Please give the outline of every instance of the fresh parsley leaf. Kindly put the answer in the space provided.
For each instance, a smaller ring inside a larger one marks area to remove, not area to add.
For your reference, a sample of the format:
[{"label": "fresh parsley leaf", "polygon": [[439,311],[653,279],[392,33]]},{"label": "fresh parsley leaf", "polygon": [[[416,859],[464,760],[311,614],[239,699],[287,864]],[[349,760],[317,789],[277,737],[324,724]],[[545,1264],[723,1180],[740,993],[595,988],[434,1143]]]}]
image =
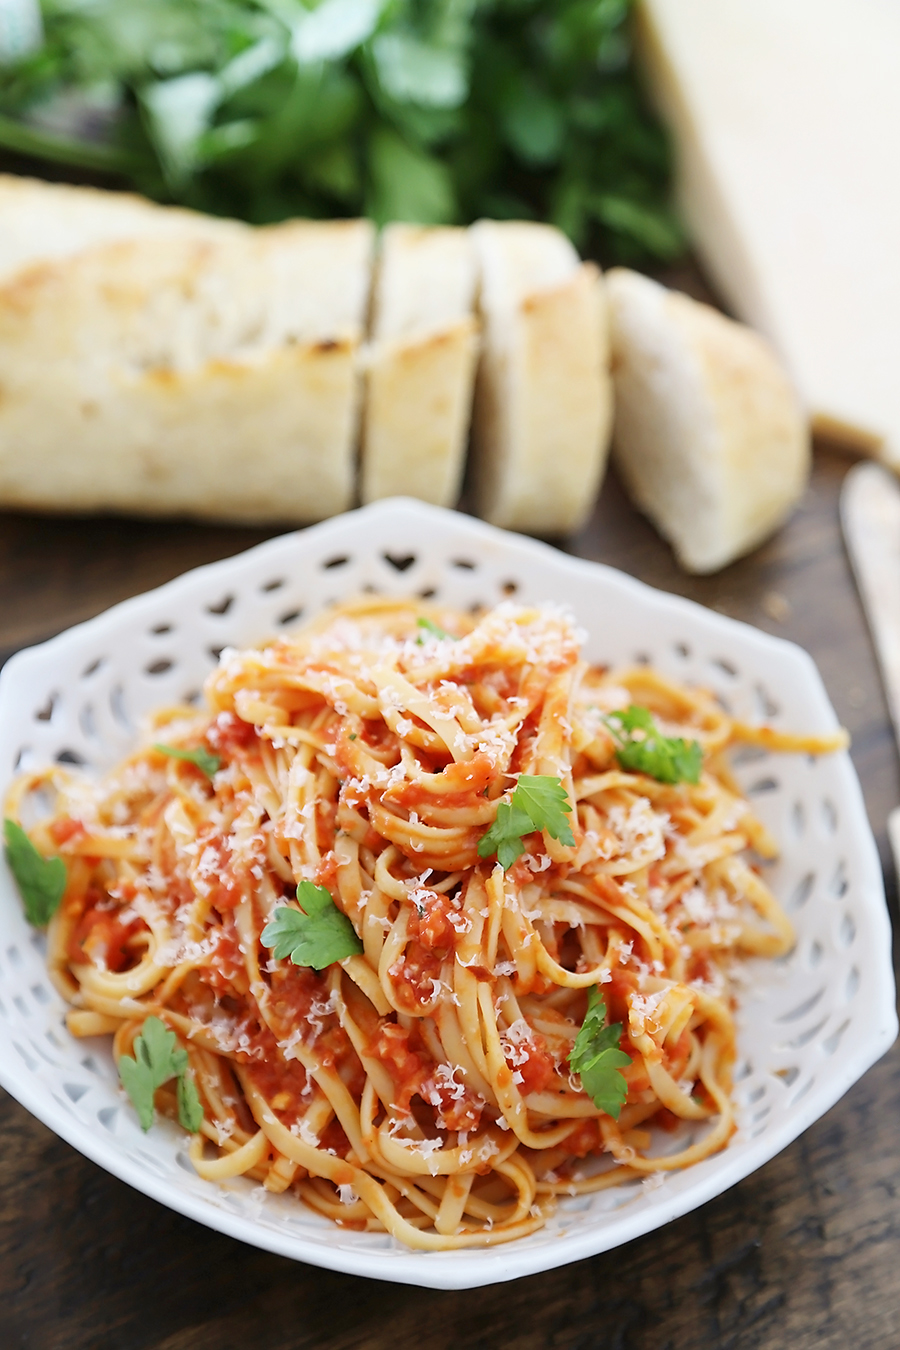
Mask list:
[{"label": "fresh parsley leaf", "polygon": [[699,783],[702,764],[702,750],[699,742],[664,736],[657,727],[649,710],[637,705],[631,705],[627,710],[610,713],[603,720],[613,739],[619,764],[625,769],[643,773],[661,782],[673,784],[684,781],[693,784]]},{"label": "fresh parsley leaf", "polygon": [[148,1131],[154,1119],[154,1096],[157,1089],[172,1078],[184,1075],[188,1062],[187,1052],[178,1044],[176,1035],[157,1017],[151,1016],[144,1021],[142,1032],[134,1039],[134,1056],[121,1055],[118,1064],[120,1077],[137,1112],[143,1131]]},{"label": "fresh parsley leaf", "polygon": [[661,259],[674,258],[683,253],[685,246],[684,231],[675,215],[667,212],[656,205],[650,208],[625,197],[600,193],[593,198],[594,213],[603,224],[630,237],[645,248],[648,253]]},{"label": "fresh parsley leaf", "polygon": [[198,1132],[203,1121],[204,1113],[194,1079],[185,1071],[179,1076],[177,1086],[177,1101],[179,1122],[185,1130],[193,1134]]},{"label": "fresh parsley leaf", "polygon": [[290,958],[295,965],[310,967],[319,970],[360,952],[364,949],[350,921],[335,905],[327,889],[303,880],[297,887],[297,898],[302,908],[302,912],[290,906],[282,906],[276,909],[261,935],[261,944],[273,950],[276,959]]},{"label": "fresh parsley leaf", "polygon": [[194,749],[185,749],[158,743],[153,748],[157,751],[169,757],[189,762],[193,764],[205,775],[211,780],[220,767],[221,763],[220,757],[210,752],[202,746]]},{"label": "fresh parsley leaf", "polygon": [[[431,620],[425,617],[419,617],[417,620],[417,626],[422,629],[430,635],[439,639],[448,639],[452,640],[452,635]],[[416,640],[419,645],[422,645],[424,638],[420,635]]]},{"label": "fresh parsley leaf", "polygon": [[583,250],[633,265],[654,255],[665,260],[684,247],[684,235],[669,206],[670,152],[663,130],[649,112],[635,76],[629,27],[632,0],[435,0],[395,3],[371,0],[103,0],[88,5],[41,0],[43,44],[4,53],[0,98],[0,146],[29,157],[124,178],[149,195],[223,215],[242,214],[258,223],[287,217],[371,214],[377,218],[460,224],[485,216],[556,220]]},{"label": "fresh parsley leaf", "polygon": [[142,1129],[146,1132],[150,1129],[154,1118],[154,1096],[156,1087],[152,1070],[142,1059],[124,1055],[120,1057],[118,1067],[121,1080],[137,1112]]},{"label": "fresh parsley leaf", "polygon": [[437,156],[414,145],[387,125],[375,126],[368,143],[368,167],[371,184],[365,212],[380,225],[393,220],[420,221],[424,224],[443,224],[452,222],[458,213],[454,184],[450,166]]},{"label": "fresh parsley leaf", "polygon": [[499,802],[495,821],[479,842],[478,855],[484,859],[495,853],[503,869],[507,870],[524,851],[521,837],[537,830],[544,830],[564,845],[571,846],[576,842],[566,815],[572,810],[564,787],[558,777],[546,775],[523,775],[519,778],[510,803]]},{"label": "fresh parsley leaf", "polygon": [[569,822],[566,816],[572,809],[560,778],[553,776],[520,775],[513,796],[513,804],[528,813],[534,822],[534,828],[544,830],[564,845],[573,846],[575,841]]},{"label": "fresh parsley leaf", "polygon": [[526,76],[519,76],[505,82],[500,105],[501,129],[511,150],[528,166],[541,167],[558,161],[566,129],[565,122],[564,105],[542,91],[538,84]]},{"label": "fresh parsley leaf", "polygon": [[432,46],[407,33],[382,33],[372,42],[372,52],[380,84],[391,98],[402,103],[409,102],[420,106],[456,108],[464,102],[468,92],[468,72],[461,53]]},{"label": "fresh parsley leaf", "polygon": [[499,861],[504,870],[508,870],[516,860],[524,851],[523,836],[533,832],[536,827],[531,815],[515,806],[515,792],[512,804],[501,801],[498,805],[495,819],[491,827],[482,837],[478,845],[478,856],[486,858],[496,853]]},{"label": "fresh parsley leaf", "polygon": [[46,859],[39,853],[21,826],[7,818],[4,822],[5,854],[24,904],[25,914],[29,923],[37,927],[45,926],[59,907],[66,887],[67,875],[64,861],[57,857]]},{"label": "fresh parsley leaf", "polygon": [[589,988],[587,1013],[569,1056],[569,1067],[581,1078],[582,1087],[598,1108],[617,1120],[627,1095],[627,1082],[620,1070],[631,1063],[630,1057],[619,1049],[622,1028],[621,1024],[606,1025],[606,1010],[605,1001],[597,985]]}]

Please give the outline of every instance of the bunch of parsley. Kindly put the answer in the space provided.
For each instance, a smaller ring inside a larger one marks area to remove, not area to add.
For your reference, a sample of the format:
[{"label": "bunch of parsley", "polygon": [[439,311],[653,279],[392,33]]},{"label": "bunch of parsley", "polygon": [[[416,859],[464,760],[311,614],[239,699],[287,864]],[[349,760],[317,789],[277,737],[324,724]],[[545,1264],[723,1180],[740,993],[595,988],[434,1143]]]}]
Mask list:
[{"label": "bunch of parsley", "polygon": [[0,68],[0,146],[47,162],[114,175],[158,199],[264,222],[292,216],[369,215],[377,221],[466,222],[481,216],[548,219],[562,227],[578,246],[620,262],[672,257],[682,249],[682,234],[667,204],[668,156],[663,133],[642,104],[632,68],[628,21],[630,0],[188,0],[41,0],[45,41],[38,49]]}]

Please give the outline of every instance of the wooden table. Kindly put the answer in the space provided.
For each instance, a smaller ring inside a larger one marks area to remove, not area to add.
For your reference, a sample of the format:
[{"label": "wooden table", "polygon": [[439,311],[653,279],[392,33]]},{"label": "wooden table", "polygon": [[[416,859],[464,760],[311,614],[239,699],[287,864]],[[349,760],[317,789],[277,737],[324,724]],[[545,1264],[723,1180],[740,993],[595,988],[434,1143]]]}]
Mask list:
[{"label": "wooden table", "polygon": [[[6,1096],[0,1102],[0,1347],[45,1350],[317,1350],[625,1350],[846,1350],[895,1350],[900,1344],[900,1208],[900,1049],[894,1049],[828,1115],[762,1170],[702,1209],[623,1249],[516,1283],[462,1293],[438,1293],[356,1279],[289,1262],[216,1235],[134,1192],[74,1152]],[[591,523],[569,547],[581,556],[614,564],[656,586],[682,594],[804,645],[816,659],[839,715],[854,735],[853,754],[888,875],[892,907],[896,891],[885,835],[886,814],[900,799],[900,772],[870,643],[841,540],[837,510],[839,488],[849,460],[821,449],[808,493],[790,525],[759,552],[712,578],[689,579],[677,570],[668,550],[633,511],[611,475]],[[0,656],[41,639],[188,568],[235,552],[265,537],[259,532],[188,525],[0,516]]]}]

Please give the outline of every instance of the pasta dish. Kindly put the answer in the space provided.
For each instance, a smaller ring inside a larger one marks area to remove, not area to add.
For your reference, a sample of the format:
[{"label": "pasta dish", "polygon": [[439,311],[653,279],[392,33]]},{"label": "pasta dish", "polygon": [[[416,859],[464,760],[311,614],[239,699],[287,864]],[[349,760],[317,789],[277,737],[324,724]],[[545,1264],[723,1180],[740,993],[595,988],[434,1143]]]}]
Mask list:
[{"label": "pasta dish", "polygon": [[[733,968],[745,957],[774,957],[791,949],[792,926],[760,872],[777,847],[736,787],[725,754],[737,741],[817,753],[839,748],[845,739],[792,737],[734,722],[709,692],[675,685],[649,667],[603,670],[580,659],[580,635],[564,611],[504,604],[481,616],[416,602],[368,598],[334,609],[301,632],[248,651],[225,650],[206,685],[206,710],[184,705],[155,712],[140,748],[98,783],[59,765],[16,780],[7,802],[7,851],[24,896],[51,897],[46,909],[50,975],[69,1006],[66,1025],[74,1036],[112,1035],[115,1061],[145,1129],[161,1111],[190,1130],[189,1157],[200,1176],[214,1182],[243,1175],[351,1229],[386,1231],[412,1248],[435,1250],[503,1243],[541,1228],[558,1199],[682,1169],[724,1148],[735,1128],[730,1084],[735,1055]],[[35,801],[51,805],[35,823]]]}]

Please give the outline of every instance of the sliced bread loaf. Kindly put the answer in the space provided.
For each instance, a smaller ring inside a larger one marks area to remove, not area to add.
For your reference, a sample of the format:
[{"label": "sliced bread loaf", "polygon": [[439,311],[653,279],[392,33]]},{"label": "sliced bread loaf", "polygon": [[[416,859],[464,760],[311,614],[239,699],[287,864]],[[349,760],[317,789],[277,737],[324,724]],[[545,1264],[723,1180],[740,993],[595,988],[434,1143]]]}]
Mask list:
[{"label": "sliced bread loaf", "polygon": [[158,205],[133,194],[49,182],[0,173],[0,283],[32,264],[65,258],[101,244],[154,237],[228,238],[250,230],[239,222],[215,218],[181,208]]},{"label": "sliced bread loaf", "polygon": [[600,271],[591,263],[582,264],[570,242],[553,227],[530,223],[481,221],[470,230],[478,256],[483,333],[472,428],[473,484],[478,512],[494,524],[538,534],[566,534],[583,524],[592,507],[605,466],[612,415],[604,289]]},{"label": "sliced bread loaf", "polygon": [[473,312],[476,281],[475,256],[467,230],[452,227],[432,228],[396,224],[386,227],[381,240],[368,354],[361,459],[361,498],[365,502],[401,493],[443,506],[454,506],[460,492],[468,434],[478,342],[478,324]]},{"label": "sliced bread loaf", "polygon": [[614,458],[630,495],[672,545],[681,564],[691,572],[713,572],[755,547],[783,521],[803,492],[810,467],[810,444],[807,424],[795,392],[769,345],[757,334],[710,308],[627,269],[615,269],[607,275],[615,391]]},{"label": "sliced bread loaf", "polygon": [[21,507],[196,515],[245,521],[318,519],[347,508],[353,497],[359,398],[358,358],[368,302],[373,231],[367,221],[297,222],[256,230],[241,226],[172,232],[101,244],[17,271],[0,289],[0,500]]}]

